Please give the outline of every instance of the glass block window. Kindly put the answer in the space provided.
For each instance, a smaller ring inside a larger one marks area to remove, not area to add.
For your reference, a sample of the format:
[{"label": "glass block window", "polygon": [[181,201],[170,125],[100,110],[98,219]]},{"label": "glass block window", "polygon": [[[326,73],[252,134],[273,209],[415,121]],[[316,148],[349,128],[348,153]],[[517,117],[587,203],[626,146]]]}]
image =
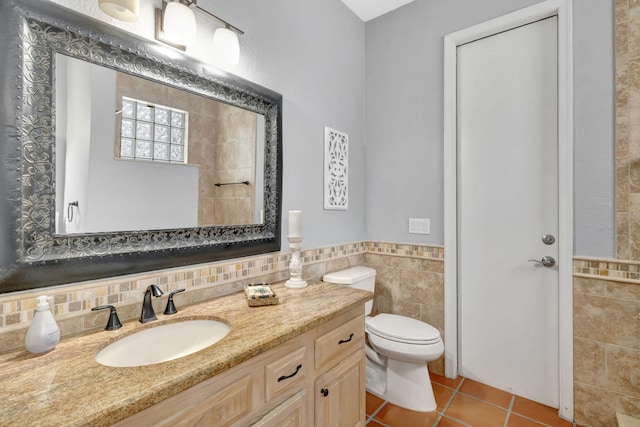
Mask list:
[{"label": "glass block window", "polygon": [[187,135],[188,112],[176,109],[126,97],[122,97],[120,144],[119,152],[120,158],[127,159],[183,163],[187,161],[186,155]]}]

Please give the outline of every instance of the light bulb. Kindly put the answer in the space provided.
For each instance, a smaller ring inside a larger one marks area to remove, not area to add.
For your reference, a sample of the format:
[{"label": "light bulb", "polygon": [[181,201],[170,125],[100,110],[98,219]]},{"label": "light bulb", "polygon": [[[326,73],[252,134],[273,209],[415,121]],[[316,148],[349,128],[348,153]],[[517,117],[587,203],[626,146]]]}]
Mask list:
[{"label": "light bulb", "polygon": [[228,28],[217,28],[214,34],[212,50],[214,55],[215,62],[227,65],[236,65],[239,61],[239,41],[235,32]]},{"label": "light bulb", "polygon": [[194,12],[187,6],[177,2],[167,3],[164,14],[163,23],[164,38],[169,42],[173,44],[186,47],[194,41],[196,37],[196,21]]},{"label": "light bulb", "polygon": [[137,20],[139,12],[139,0],[99,0],[98,3],[101,10],[106,14],[110,16],[123,21],[132,22]]}]

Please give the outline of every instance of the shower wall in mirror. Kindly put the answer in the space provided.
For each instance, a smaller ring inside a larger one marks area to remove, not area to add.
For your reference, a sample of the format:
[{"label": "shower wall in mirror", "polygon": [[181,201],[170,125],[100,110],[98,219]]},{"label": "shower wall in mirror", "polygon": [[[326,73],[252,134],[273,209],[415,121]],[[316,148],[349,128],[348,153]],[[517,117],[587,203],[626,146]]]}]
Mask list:
[{"label": "shower wall in mirror", "polygon": [[261,223],[262,209],[264,130],[264,116],[244,109],[85,61],[56,54],[56,232],[63,234]]},{"label": "shower wall in mirror", "polygon": [[640,33],[629,29],[640,28],[640,6],[637,2],[615,1],[615,32],[616,102],[616,213],[617,246],[616,250],[618,259],[640,260]]}]

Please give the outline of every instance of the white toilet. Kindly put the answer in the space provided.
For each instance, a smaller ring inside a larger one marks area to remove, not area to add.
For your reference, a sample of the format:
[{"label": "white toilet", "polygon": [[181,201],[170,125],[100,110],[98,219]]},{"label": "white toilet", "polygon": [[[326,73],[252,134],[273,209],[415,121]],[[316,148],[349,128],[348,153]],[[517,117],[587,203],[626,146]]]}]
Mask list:
[{"label": "white toilet", "polygon": [[[367,345],[366,387],[368,391],[394,404],[414,411],[429,412],[437,409],[426,363],[437,359],[443,354],[444,346],[438,329],[424,322],[404,316],[391,314],[379,314],[373,317],[369,317],[374,301],[368,301],[365,306],[365,330],[372,348]],[[370,268],[359,266],[324,275],[322,281],[343,285],[374,292],[376,271]]]}]

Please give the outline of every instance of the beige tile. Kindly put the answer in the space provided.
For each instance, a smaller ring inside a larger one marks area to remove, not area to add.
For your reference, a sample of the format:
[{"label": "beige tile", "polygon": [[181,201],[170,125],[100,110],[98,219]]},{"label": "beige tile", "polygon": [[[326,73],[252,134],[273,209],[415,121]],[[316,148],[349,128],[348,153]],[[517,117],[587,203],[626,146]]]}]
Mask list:
[{"label": "beige tile", "polygon": [[376,311],[371,313],[373,315],[381,313],[393,313],[393,300],[390,295],[388,296],[378,296],[378,294],[375,298],[373,311],[374,310]]},{"label": "beige tile", "polygon": [[379,265],[375,265],[375,269],[377,273],[376,278],[376,294],[381,295],[386,295],[397,299],[400,295],[399,286],[399,271],[397,268]]},{"label": "beige tile", "polygon": [[422,270],[424,270],[436,273],[444,273],[444,262],[442,261],[430,260],[422,260],[421,266]]},{"label": "beige tile", "polygon": [[[620,176],[621,182],[621,190],[624,190],[625,183],[624,182],[624,178],[628,179],[629,191],[630,194],[640,192],[640,157],[630,159],[628,166],[628,170],[618,168],[617,173],[619,172],[623,175]],[[628,172],[628,176],[624,176],[626,171],[627,174]],[[638,136],[640,137],[640,133]]]},{"label": "beige tile", "polygon": [[428,369],[430,373],[441,375],[444,375],[444,355],[442,356],[436,360],[428,363]]},{"label": "beige tile", "polygon": [[[617,423],[615,415],[616,412],[623,412],[628,414],[640,412],[640,400],[619,394],[606,389],[593,386],[577,382],[574,382],[574,417],[577,424],[588,426],[617,427]],[[624,412],[628,410],[632,412]]]},{"label": "beige tile", "polygon": [[635,398],[640,398],[640,350],[631,349],[612,345],[607,345],[606,350],[607,384],[607,389]]},{"label": "beige tile", "polygon": [[633,1],[629,1],[628,19],[628,28],[629,26],[628,39],[629,57],[634,58],[640,56],[640,6]]},{"label": "beige tile", "polygon": [[[629,155],[629,124],[628,113],[627,116],[622,116],[618,115],[616,119],[616,160],[620,162],[624,161],[628,161]],[[622,111],[617,111],[620,113]]]},{"label": "beige tile", "polygon": [[640,284],[625,283],[619,282],[606,282],[605,287],[606,296],[616,298],[633,300],[640,301]]},{"label": "beige tile", "polygon": [[620,398],[622,410],[617,411],[636,418],[640,418],[640,399],[629,396],[624,396]]},{"label": "beige tile", "polygon": [[427,323],[439,329],[441,332],[444,331],[444,308],[427,305],[420,305],[420,313],[419,320]]},{"label": "beige tile", "polygon": [[408,301],[415,301],[422,304],[440,307],[444,307],[444,278],[442,274],[422,271],[400,269],[400,299]]},{"label": "beige tile", "polygon": [[[631,183],[630,178],[630,162],[626,161],[618,161],[616,167],[616,212],[627,212],[629,209],[629,196]],[[637,185],[640,180],[640,170],[634,170],[635,178],[634,176],[635,181],[634,185]]]},{"label": "beige tile", "polygon": [[[636,59],[628,62],[628,80],[629,84],[628,89],[628,112],[630,131],[630,157],[637,157],[638,152],[637,141],[634,147],[634,133],[632,129],[640,124],[640,112],[638,108],[640,105],[640,59]],[[621,100],[616,100],[616,104],[623,106],[626,101],[623,97]],[[624,91],[624,86],[623,86],[616,90],[619,91]],[[625,74],[619,74],[619,78],[623,79]],[[623,108],[622,113],[626,112]]]},{"label": "beige tile", "polygon": [[626,58],[622,59],[620,57],[616,57],[617,64],[615,80],[615,93],[616,97],[615,101],[616,111],[616,117],[624,117],[628,119],[629,115],[629,98],[630,94],[629,79],[629,63]]},{"label": "beige tile", "polygon": [[579,338],[574,338],[574,379],[580,382],[600,387],[606,387],[605,344],[590,340]]},{"label": "beige tile", "polygon": [[404,269],[417,270],[421,270],[421,262],[423,261],[417,258],[412,258],[396,256],[383,256],[382,261],[386,266],[396,267]]},{"label": "beige tile", "polygon": [[420,318],[421,305],[417,303],[408,301],[396,300],[393,303],[393,314],[396,314],[416,319]]},{"label": "beige tile", "polygon": [[574,277],[573,284],[574,292],[597,295],[604,295],[604,281],[597,279],[586,278],[578,277]]},{"label": "beige tile", "polygon": [[379,254],[371,253],[365,253],[365,263],[373,268],[377,270],[377,266],[383,265],[383,256]]},{"label": "beige tile", "polygon": [[24,348],[24,345],[27,329],[26,325],[25,328],[20,329],[2,333],[0,335],[0,354],[15,349]]},{"label": "beige tile", "polygon": [[630,255],[629,226],[629,213],[616,213],[616,234],[617,234],[616,251],[617,257],[621,259],[630,259]]},{"label": "beige tile", "polygon": [[334,259],[327,262],[326,271],[329,272],[333,272],[345,269],[349,267],[350,267],[349,260],[348,258],[337,258],[339,259]]},{"label": "beige tile", "polygon": [[[630,254],[631,259],[640,259],[640,193],[630,193],[629,198],[629,230]],[[640,146],[640,133],[639,135],[638,143]],[[638,126],[639,130],[640,126]]]},{"label": "beige tile", "polygon": [[576,293],[574,297],[574,336],[585,338],[605,343],[615,344],[621,346],[640,349],[640,334],[638,334],[638,321],[637,317],[640,312],[640,302],[635,301],[615,299]]}]

